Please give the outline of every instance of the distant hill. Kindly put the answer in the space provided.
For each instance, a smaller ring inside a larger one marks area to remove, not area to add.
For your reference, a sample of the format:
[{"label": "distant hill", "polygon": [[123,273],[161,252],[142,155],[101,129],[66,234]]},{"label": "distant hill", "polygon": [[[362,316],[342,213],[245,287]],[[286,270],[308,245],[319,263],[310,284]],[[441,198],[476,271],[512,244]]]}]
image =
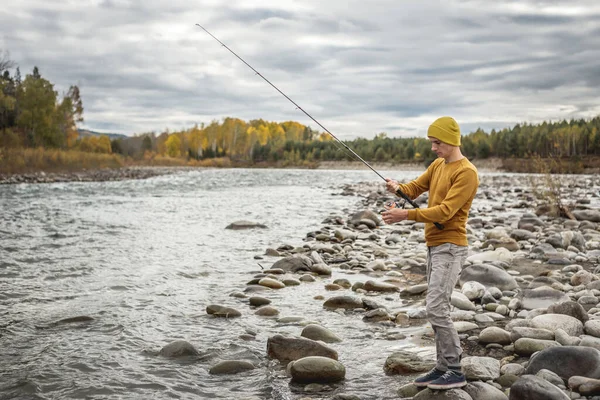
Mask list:
[{"label": "distant hill", "polygon": [[78,129],[79,136],[81,137],[98,136],[103,136],[101,135],[107,136],[112,140],[116,139],[120,139],[127,138],[127,136],[123,134],[113,133],[104,133],[83,129]]}]

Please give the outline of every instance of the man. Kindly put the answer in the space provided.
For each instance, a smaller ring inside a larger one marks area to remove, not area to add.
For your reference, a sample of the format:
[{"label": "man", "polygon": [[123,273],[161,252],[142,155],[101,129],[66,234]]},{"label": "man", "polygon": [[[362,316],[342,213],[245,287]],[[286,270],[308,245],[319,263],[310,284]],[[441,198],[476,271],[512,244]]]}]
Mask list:
[{"label": "man", "polygon": [[[429,191],[428,207],[424,209],[406,209],[396,208],[382,212],[383,222],[390,224],[406,220],[412,220],[425,223],[425,237],[428,248],[427,276],[428,290],[426,297],[426,305],[427,317],[434,331],[437,356],[436,366],[427,374],[416,379],[413,383],[418,387],[427,387],[433,389],[447,389],[465,386],[467,382],[461,371],[460,363],[462,351],[459,338],[450,316],[450,299],[468,252],[468,243],[466,233],[466,225],[470,208],[479,184],[478,174],[474,165],[462,155],[460,148],[461,140],[460,128],[452,117],[442,117],[430,124],[427,134],[432,146],[432,151],[440,157],[434,161],[420,177],[406,184],[400,184],[396,181],[387,178],[386,188],[394,194],[399,187],[409,198],[414,199],[424,192]],[[439,229],[433,224],[437,222],[443,225],[443,229]]]}]

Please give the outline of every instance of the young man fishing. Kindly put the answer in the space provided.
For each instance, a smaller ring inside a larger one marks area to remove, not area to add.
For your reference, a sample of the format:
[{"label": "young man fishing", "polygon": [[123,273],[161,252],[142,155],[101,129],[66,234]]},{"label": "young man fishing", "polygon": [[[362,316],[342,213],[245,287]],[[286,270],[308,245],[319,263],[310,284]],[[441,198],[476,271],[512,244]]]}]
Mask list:
[{"label": "young man fishing", "polygon": [[[406,220],[412,220],[425,223],[425,237],[428,250],[427,275],[428,289],[426,297],[426,305],[427,317],[434,331],[437,356],[436,366],[427,374],[416,379],[413,383],[418,387],[427,387],[431,389],[447,389],[465,386],[467,383],[460,364],[462,351],[459,338],[450,316],[450,299],[468,252],[466,225],[470,208],[479,184],[476,168],[460,151],[461,137],[460,128],[452,117],[440,117],[429,126],[427,135],[433,150],[438,156],[421,176],[405,185],[391,179],[386,179],[386,189],[395,194],[398,188],[413,200],[424,192],[429,191],[428,207],[423,209],[409,209],[393,208],[382,213],[384,222],[390,224]],[[434,223],[442,224],[444,229],[439,229]]]}]

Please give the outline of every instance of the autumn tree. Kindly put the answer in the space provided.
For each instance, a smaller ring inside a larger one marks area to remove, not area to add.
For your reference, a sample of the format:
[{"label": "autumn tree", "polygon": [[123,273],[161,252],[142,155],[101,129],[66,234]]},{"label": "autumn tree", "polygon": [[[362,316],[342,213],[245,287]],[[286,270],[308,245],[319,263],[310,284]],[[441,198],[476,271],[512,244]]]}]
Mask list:
[{"label": "autumn tree", "polygon": [[17,126],[22,129],[26,134],[28,144],[34,146],[60,147],[65,142],[64,137],[57,134],[55,127],[55,114],[57,93],[54,89],[54,85],[40,76],[39,71],[35,66],[33,74],[27,75],[19,89],[19,103],[20,109],[17,118]]},{"label": "autumn tree", "polygon": [[99,136],[89,136],[81,138],[77,143],[77,148],[82,151],[87,152],[100,153],[104,153],[108,154],[112,153],[112,147],[111,142],[109,137],[105,135],[101,135]]},{"label": "autumn tree", "polygon": [[181,153],[181,140],[178,135],[172,134],[174,135],[169,136],[165,143],[166,149],[166,154],[170,157],[179,157]]},{"label": "autumn tree", "polygon": [[57,113],[56,118],[59,132],[57,133],[63,137],[64,143],[69,149],[74,146],[78,137],[77,123],[83,122],[83,106],[78,86],[70,86],[69,90],[57,108]]}]

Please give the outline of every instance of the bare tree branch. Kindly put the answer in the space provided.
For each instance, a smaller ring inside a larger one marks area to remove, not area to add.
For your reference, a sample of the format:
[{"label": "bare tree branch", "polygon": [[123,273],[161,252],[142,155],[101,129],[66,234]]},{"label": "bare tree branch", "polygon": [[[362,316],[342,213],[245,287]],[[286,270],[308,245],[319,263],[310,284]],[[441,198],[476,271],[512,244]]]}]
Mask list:
[{"label": "bare tree branch", "polygon": [[4,72],[4,71],[14,67],[16,65],[15,62],[10,59],[10,55],[8,51],[0,50],[0,74]]}]

